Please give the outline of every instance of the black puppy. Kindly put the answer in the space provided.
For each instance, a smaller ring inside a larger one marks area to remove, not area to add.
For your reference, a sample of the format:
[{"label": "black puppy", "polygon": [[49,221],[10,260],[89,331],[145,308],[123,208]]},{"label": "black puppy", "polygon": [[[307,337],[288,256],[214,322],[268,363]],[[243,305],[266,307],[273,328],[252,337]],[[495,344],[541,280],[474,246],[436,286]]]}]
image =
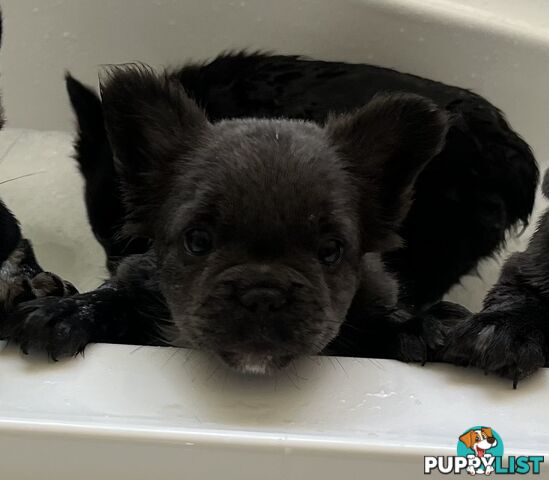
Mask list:
[{"label": "black puppy", "polygon": [[[110,284],[103,289],[58,303],[50,300],[29,303],[10,327],[12,339],[46,350],[53,356],[77,353],[90,341],[188,345],[214,350],[230,364],[244,370],[265,371],[281,366],[297,354],[321,351],[342,355],[393,357],[411,360],[425,360],[425,341],[433,352],[441,345],[446,326],[437,319],[463,317],[466,311],[443,303],[422,314],[424,322],[397,308],[395,287],[399,284],[385,274],[378,253],[365,254],[361,284],[325,285],[344,303],[330,304],[323,283],[311,283],[312,288],[305,288],[287,272],[236,268],[220,286],[215,280],[218,270],[194,271],[192,259],[170,254],[170,232],[142,227],[140,218],[146,210],[166,225],[173,221],[159,207],[167,198],[163,189],[174,172],[167,173],[161,162],[142,172],[139,160],[154,142],[165,151],[187,147],[176,142],[178,129],[166,126],[167,115],[177,106],[174,83],[183,84],[213,119],[243,115],[305,117],[324,122],[329,110],[344,111],[370,98],[379,90],[405,90],[428,94],[453,117],[444,147],[425,170],[418,169],[408,179],[408,189],[418,173],[416,202],[408,212],[407,201],[389,228],[378,221],[384,213],[377,201],[402,200],[389,175],[398,172],[385,172],[381,177],[370,162],[364,171],[350,170],[355,182],[365,187],[372,177],[389,195],[385,199],[370,197],[353,205],[367,222],[360,235],[389,238],[399,232],[404,238],[405,248],[383,256],[401,281],[400,298],[411,307],[435,301],[482,257],[494,252],[503,240],[505,231],[519,221],[526,221],[531,211],[538,171],[528,146],[508,127],[500,112],[482,98],[466,91],[389,70],[369,66],[309,62],[292,57],[224,56],[209,65],[185,68],[159,81],[173,93],[161,106],[150,106],[150,95],[139,86],[150,81],[147,72],[134,71],[117,79],[133,87],[137,94],[108,86],[105,91],[105,120],[99,98],[68,76],[69,93],[80,123],[76,154],[86,181],[86,195],[92,228],[105,247],[113,270],[122,257],[143,252],[151,241],[162,262],[151,253],[125,259]],[[291,205],[305,201],[282,189],[271,199],[268,194],[272,180],[230,175],[224,162],[209,170],[211,188],[223,196],[232,178],[233,190],[250,201],[241,204],[239,214],[268,200],[283,209],[286,197]],[[257,228],[268,233],[271,241],[256,249],[251,243],[255,236],[240,235],[243,250],[250,256],[279,261],[291,244],[301,245],[306,232],[295,230],[296,236],[283,235],[276,229],[289,228],[296,222],[264,208],[268,213],[263,223],[254,218]],[[228,139],[235,143],[231,151],[222,150],[222,157],[237,165],[249,163],[256,154],[245,149],[247,131],[238,129]],[[377,134],[383,143],[391,139],[397,148],[400,133],[397,118],[386,111],[380,116]],[[361,139],[370,138],[369,123],[354,129],[352,158],[368,157],[370,145]],[[212,249],[212,231],[202,228],[189,231],[198,243]],[[126,230],[138,239],[131,244],[116,234],[127,212]],[[420,138],[409,138],[409,154],[423,152]],[[300,189],[311,202],[321,193],[304,183]],[[254,324],[253,318],[280,318],[278,326]],[[184,235],[181,241],[171,240],[188,254],[191,240]],[[224,204],[211,203],[205,210],[222,216]],[[115,111],[125,105],[133,105],[127,116],[117,120]],[[360,251],[389,251],[393,245],[371,245]],[[267,123],[247,121],[264,131],[263,136],[269,138]],[[338,185],[327,184],[323,195],[340,192]],[[235,209],[234,194],[218,200]],[[344,313],[353,294],[354,298],[338,336]],[[330,87],[345,93],[335,96],[326,94]],[[338,242],[327,250],[337,258]],[[190,136],[205,142],[199,129]],[[249,301],[245,300],[247,289],[256,290]],[[128,176],[140,180],[137,191]],[[194,193],[192,187],[183,182],[180,187]],[[207,226],[217,221],[205,214]],[[315,145],[304,141],[302,152]],[[119,157],[114,165],[111,144]],[[325,320],[314,325],[319,311]],[[120,191],[126,196],[126,206],[122,205]],[[118,147],[125,128],[125,144]],[[104,123],[111,129],[108,140]],[[340,210],[342,220],[350,213]],[[405,152],[392,152],[399,159]],[[185,196],[174,203],[191,200]]]},{"label": "black puppy", "polygon": [[[527,377],[540,367],[547,365],[549,346],[549,209],[542,216],[526,250],[511,255],[504,265],[499,280],[490,291],[484,301],[484,307],[480,313],[471,316],[465,321],[461,323],[443,357],[445,360],[464,365],[472,365],[497,374],[513,379],[515,384],[521,379]],[[545,175],[542,188],[544,195],[549,199],[549,170]]]},{"label": "black puppy", "polygon": [[[210,121],[248,117],[303,119],[323,124],[329,113],[344,113],[364,105],[380,92],[409,92],[425,96],[445,110],[453,119],[444,148],[418,177],[414,203],[399,232],[404,240],[403,248],[384,255],[384,261],[399,278],[401,299],[411,306],[421,307],[437,301],[463,276],[475,268],[481,259],[494,254],[502,244],[507,230],[521,222],[526,223],[532,209],[538,178],[536,163],[528,146],[509,126],[500,111],[480,96],[462,89],[375,66],[306,60],[295,57],[243,53],[222,56],[205,65],[189,65],[169,73],[205,111]],[[86,198],[90,222],[97,238],[104,246],[112,272],[119,260],[128,254],[145,252],[150,244],[146,238],[134,238],[131,242],[116,235],[125,219],[119,189],[119,178],[114,168],[111,147],[106,135],[100,101],[96,94],[68,76],[67,85],[71,101],[78,120],[79,136],[76,145],[77,159],[86,182]]]},{"label": "black puppy", "polygon": [[[0,330],[5,320],[7,315],[18,303],[40,297],[51,295],[58,296],[71,295],[76,293],[76,289],[69,283],[61,279],[56,275],[49,272],[44,272],[36,260],[30,241],[23,237],[17,219],[0,199]],[[5,122],[2,105],[0,101],[0,131],[3,127]],[[3,24],[0,10],[0,43],[1,45]],[[15,179],[8,179],[4,181],[17,180]]]},{"label": "black puppy", "polygon": [[[441,151],[447,132],[447,114],[425,98],[410,94],[380,96],[353,113],[330,117],[323,128],[309,121],[240,119],[210,123],[204,113],[169,74],[157,75],[143,67],[114,68],[102,85],[103,112],[126,210],[124,233],[150,239],[154,247],[145,254],[126,256],[109,283],[98,290],[59,301],[51,298],[26,303],[8,329],[9,337],[32,348],[46,349],[53,357],[75,354],[91,341],[177,345],[213,351],[229,365],[243,372],[266,373],[281,368],[298,355],[328,352],[336,354],[388,356],[411,360],[425,360],[425,342],[434,349],[442,333],[433,327],[424,339],[421,325],[397,307],[397,282],[384,268],[380,253],[400,246],[399,227],[410,209],[414,182],[427,163]],[[339,333],[347,314],[346,329]]]}]

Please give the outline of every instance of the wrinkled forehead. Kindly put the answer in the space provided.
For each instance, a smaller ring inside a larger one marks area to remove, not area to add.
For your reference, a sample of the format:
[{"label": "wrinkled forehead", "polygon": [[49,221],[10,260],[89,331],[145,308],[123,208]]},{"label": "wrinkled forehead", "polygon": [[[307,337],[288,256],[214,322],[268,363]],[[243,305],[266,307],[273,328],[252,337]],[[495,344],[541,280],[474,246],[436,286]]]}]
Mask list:
[{"label": "wrinkled forehead", "polygon": [[331,222],[342,228],[348,228],[352,215],[353,194],[351,182],[333,147],[329,144],[319,127],[304,123],[290,122],[252,121],[248,122],[226,122],[218,125],[215,142],[198,153],[194,161],[193,173],[186,179],[194,184],[192,199],[187,205],[187,214],[198,215],[215,215],[219,222],[237,227],[241,231],[247,228],[273,233],[285,230],[298,232],[329,227]]}]

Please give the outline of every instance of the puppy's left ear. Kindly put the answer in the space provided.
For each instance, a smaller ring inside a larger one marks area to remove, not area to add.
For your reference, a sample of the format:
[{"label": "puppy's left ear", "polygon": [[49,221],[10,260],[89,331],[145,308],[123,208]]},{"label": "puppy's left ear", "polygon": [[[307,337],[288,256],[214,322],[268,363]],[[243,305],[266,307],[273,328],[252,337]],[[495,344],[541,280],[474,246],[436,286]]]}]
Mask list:
[{"label": "puppy's left ear", "polygon": [[413,189],[417,177],[430,160],[440,152],[443,147],[448,127],[447,114],[426,98],[411,94],[395,94],[375,97],[370,103],[353,113],[329,118],[325,128],[332,142],[341,154],[344,162],[357,187],[362,227],[364,251],[387,251],[398,247],[401,241],[398,233],[399,227],[409,210],[413,197]]},{"label": "puppy's left ear", "polygon": [[177,178],[183,172],[192,153],[209,131],[210,125],[204,113],[192,99],[187,96],[181,85],[165,73],[158,74],[148,67],[141,65],[125,65],[111,68],[104,73],[100,82],[104,123],[109,141],[114,153],[114,166],[120,178],[122,195],[127,212],[124,228],[124,233],[153,238],[161,223],[159,212],[164,206],[171,189],[176,187]]}]

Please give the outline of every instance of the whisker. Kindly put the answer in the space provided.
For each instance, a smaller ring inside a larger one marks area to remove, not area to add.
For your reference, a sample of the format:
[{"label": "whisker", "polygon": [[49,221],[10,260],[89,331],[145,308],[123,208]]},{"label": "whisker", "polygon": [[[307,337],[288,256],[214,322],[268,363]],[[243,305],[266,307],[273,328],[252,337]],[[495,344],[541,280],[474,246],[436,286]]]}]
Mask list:
[{"label": "whisker", "polygon": [[384,370],[384,368],[383,364],[379,361],[375,359],[371,358],[367,358],[365,359],[371,362],[371,363],[379,369],[382,370]]},{"label": "whisker", "polygon": [[219,370],[221,368],[221,364],[217,363],[217,365],[214,365],[212,371],[208,377],[206,378],[206,382],[210,381],[215,375]]},{"label": "whisker", "polygon": [[297,390],[301,390],[296,382],[292,379],[290,374],[288,370],[285,370],[287,378],[288,378],[293,385]]},{"label": "whisker", "polygon": [[130,352],[130,355],[133,355],[134,354],[145,347],[145,345],[140,345],[138,346]]},{"label": "whisker", "polygon": [[299,373],[294,360],[292,360],[290,364],[292,368],[293,372],[296,377],[297,378],[302,381],[305,381],[309,380],[305,377],[299,374]]},{"label": "whisker", "polygon": [[338,357],[335,357],[335,359],[345,374],[348,379],[349,377],[348,372],[346,370]]},{"label": "whisker", "polygon": [[1,185],[17,180],[24,178],[41,174],[45,173],[45,171],[37,171],[39,172],[35,172],[22,175],[9,179],[2,181],[0,181],[0,185]]},{"label": "whisker", "polygon": [[173,347],[170,347],[174,350],[173,352],[166,360],[164,364],[165,367],[176,355],[181,354],[181,350],[177,348]]},{"label": "whisker", "polygon": [[192,356],[195,351],[194,349],[191,349],[187,351],[187,355],[186,355],[184,360],[183,363],[183,367],[186,368],[191,356]]}]

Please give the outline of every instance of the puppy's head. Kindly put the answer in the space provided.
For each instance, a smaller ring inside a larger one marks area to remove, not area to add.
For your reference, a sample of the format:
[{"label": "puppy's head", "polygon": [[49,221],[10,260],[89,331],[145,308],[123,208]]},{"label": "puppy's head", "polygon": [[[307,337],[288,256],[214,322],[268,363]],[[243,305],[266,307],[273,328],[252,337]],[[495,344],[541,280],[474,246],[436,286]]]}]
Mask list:
[{"label": "puppy's head", "polygon": [[323,128],[312,123],[282,120],[230,120],[212,124],[178,84],[141,66],[112,69],[102,82],[102,97],[106,125],[116,158],[116,167],[121,176],[128,214],[126,231],[152,237],[158,257],[161,287],[173,315],[175,327],[170,343],[213,351],[233,367],[243,371],[265,373],[284,366],[296,355],[318,353],[336,336],[360,282],[369,282],[361,276],[361,258],[366,252],[381,251],[398,246],[397,229],[410,204],[414,180],[428,161],[440,150],[446,132],[446,118],[434,105],[419,96],[405,95],[378,98],[352,114],[329,119]]}]

